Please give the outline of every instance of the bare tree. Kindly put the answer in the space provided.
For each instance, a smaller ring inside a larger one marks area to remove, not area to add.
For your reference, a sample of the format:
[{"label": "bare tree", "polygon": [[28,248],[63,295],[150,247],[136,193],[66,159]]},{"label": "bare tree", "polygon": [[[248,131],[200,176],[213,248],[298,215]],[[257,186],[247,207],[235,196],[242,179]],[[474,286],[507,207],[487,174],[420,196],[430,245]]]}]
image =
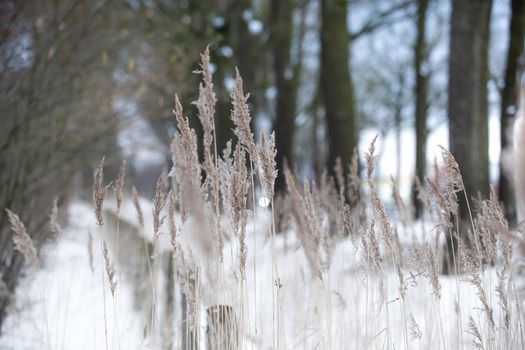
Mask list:
[{"label": "bare tree", "polygon": [[[504,81],[504,86],[501,92],[501,108],[500,112],[501,124],[500,134],[501,140],[501,149],[504,150],[511,146],[511,141],[509,135],[512,122],[518,108],[518,85],[519,79],[518,75],[519,57],[523,54],[525,34],[525,1],[521,0],[512,0],[512,12],[509,30],[509,40]],[[515,222],[516,218],[516,211],[515,198],[511,183],[511,179],[501,164],[500,165],[499,198],[503,204],[508,221]]]},{"label": "bare tree", "polygon": [[[426,169],[426,142],[428,131],[427,125],[428,97],[428,72],[424,70],[423,66],[427,56],[426,39],[425,41],[426,29],[426,20],[428,4],[429,0],[417,0],[417,26],[416,41],[414,47],[414,67],[416,79],[415,80],[415,96],[416,100],[415,105],[416,157],[415,171],[415,175],[420,181],[424,181]],[[414,183],[412,191],[413,204],[415,209],[415,214],[418,218],[421,212],[422,204],[418,199],[416,184]]]},{"label": "bare tree", "polygon": [[298,79],[299,75],[291,60],[291,55],[293,32],[293,11],[295,6],[293,1],[287,1],[273,0],[271,6],[272,20],[271,37],[272,53],[275,83],[277,93],[275,107],[275,117],[273,125],[273,129],[276,134],[276,140],[277,156],[276,160],[279,173],[276,183],[276,190],[279,192],[285,190],[284,169],[285,161],[291,162],[293,158],[294,127],[297,99]]},{"label": "bare tree", "polygon": [[[75,0],[74,1],[30,2],[6,1],[1,3],[0,76],[0,104],[2,108],[0,135],[0,230],[0,275],[9,292],[13,292],[22,267],[20,255],[14,251],[4,208],[8,208],[17,213],[25,224],[37,248],[49,241],[50,234],[45,225],[52,199],[56,196],[63,202],[77,175],[92,167],[94,159],[104,152],[116,154],[114,135],[118,122],[113,109],[113,79],[102,79],[89,73],[96,72],[108,76],[113,68],[111,47],[117,47],[115,37],[108,34],[114,30],[105,2],[98,6],[88,1]],[[2,295],[0,299],[0,327],[4,319],[10,296]]]},{"label": "bare tree", "polygon": [[[464,180],[466,194],[473,197],[486,196],[489,190],[488,122],[487,94],[489,26],[492,0],[453,0],[452,5],[449,64],[448,106],[450,149],[458,164]],[[470,212],[466,196],[460,196],[459,211],[460,218],[467,219]],[[449,255],[456,253],[458,246],[456,239],[452,239],[453,235],[448,237],[447,242]],[[460,225],[459,236],[467,241],[468,225]],[[447,272],[447,264],[445,264],[445,272]]]},{"label": "bare tree", "polygon": [[354,94],[349,66],[349,40],[347,24],[347,2],[343,0],[321,0],[321,47],[320,88],[326,117],[329,151],[327,168],[331,173],[336,163],[336,158],[340,157],[345,170],[351,161],[353,152],[357,145],[356,116],[354,102]]}]

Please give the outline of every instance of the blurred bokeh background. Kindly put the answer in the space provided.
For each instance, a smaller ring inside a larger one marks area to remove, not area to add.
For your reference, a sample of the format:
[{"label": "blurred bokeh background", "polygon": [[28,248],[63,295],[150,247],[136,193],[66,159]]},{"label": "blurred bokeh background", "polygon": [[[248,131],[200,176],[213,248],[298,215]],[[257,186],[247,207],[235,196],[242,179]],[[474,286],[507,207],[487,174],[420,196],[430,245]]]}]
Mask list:
[{"label": "blurred bokeh background", "polygon": [[[106,177],[114,179],[121,159],[128,160],[127,176],[143,195],[150,196],[159,173],[170,165],[169,143],[176,129],[172,112],[174,93],[178,94],[193,127],[199,129],[193,102],[198,96],[199,76],[195,74],[201,54],[209,44],[215,88],[217,94],[216,129],[219,150],[232,135],[230,92],[233,86],[235,66],[240,70],[249,99],[254,130],[275,130],[280,174],[285,159],[307,178],[318,178],[325,169],[332,173],[336,157],[340,157],[346,170],[355,148],[360,151],[379,133],[379,181],[394,177],[406,198],[412,197],[416,176],[423,179],[431,170],[440,145],[450,147],[464,172],[466,187],[472,195],[487,194],[489,181],[496,185],[511,220],[515,216],[511,188],[499,155],[509,145],[512,122],[520,107],[518,102],[525,24],[525,2],[521,0],[177,0],[48,0],[42,1],[0,0],[0,222],[0,273],[4,289],[12,292],[23,261],[13,250],[4,207],[18,212],[39,246],[50,238],[45,225],[54,196],[63,204],[73,197],[89,198],[95,166],[104,154],[107,160]],[[276,190],[284,191],[283,178],[279,177]],[[0,315],[9,300],[1,297]]]}]

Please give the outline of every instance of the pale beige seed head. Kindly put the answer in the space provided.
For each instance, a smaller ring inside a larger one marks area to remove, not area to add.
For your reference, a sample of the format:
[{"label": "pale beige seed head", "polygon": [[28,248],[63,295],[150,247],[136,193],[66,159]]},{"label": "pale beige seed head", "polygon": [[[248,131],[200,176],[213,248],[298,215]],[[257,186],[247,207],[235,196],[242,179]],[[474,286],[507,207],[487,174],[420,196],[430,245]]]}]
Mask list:
[{"label": "pale beige seed head", "polygon": [[168,216],[167,214],[168,227],[170,235],[170,242],[172,246],[174,256],[177,252],[177,227],[175,219],[175,207],[176,203],[175,194],[171,188],[167,196],[168,208]]},{"label": "pale beige seed head", "polygon": [[275,145],[275,134],[273,131],[269,140],[266,140],[265,134],[262,131],[260,134],[260,142],[257,147],[261,176],[261,181],[266,198],[270,201],[273,199],[274,193],[274,186],[278,173],[275,159],[277,152]]},{"label": "pale beige seed head", "polygon": [[125,175],[126,164],[126,160],[122,160],[119,170],[119,173],[116,181],[114,190],[115,194],[117,208],[116,209],[117,215],[119,215],[121,207],[123,200],[123,191]]},{"label": "pale beige seed head", "polygon": [[163,219],[162,214],[162,210],[164,206],[164,195],[163,190],[165,182],[165,175],[163,172],[159,177],[157,181],[156,188],[153,200],[153,206],[152,210],[153,218],[153,227],[154,239],[155,243],[158,240],[160,227],[162,224]]},{"label": "pale beige seed head", "polygon": [[106,243],[107,242],[103,241],[103,254],[105,265],[106,272],[110,287],[110,290],[113,297],[115,297],[115,293],[117,288],[118,281],[117,283],[116,269],[114,264],[111,260]]},{"label": "pale beige seed head", "polygon": [[8,209],[5,209],[8,216],[8,219],[11,225],[11,229],[14,233],[13,238],[14,248],[22,253],[28,263],[32,266],[34,270],[38,269],[39,264],[38,263],[37,251],[26,228],[24,224],[20,219],[18,215]]},{"label": "pale beige seed head", "polygon": [[256,146],[250,126],[251,118],[247,101],[250,95],[244,95],[243,88],[243,81],[237,68],[235,70],[235,84],[233,92],[231,94],[233,109],[232,108],[231,118],[235,125],[234,132],[243,147],[244,146],[247,150],[252,160],[256,165],[258,161]]},{"label": "pale beige seed head", "polygon": [[102,226],[104,222],[102,212],[102,206],[105,199],[108,195],[111,186],[111,182],[105,186],[104,186],[102,182],[103,172],[105,157],[102,158],[97,168],[95,175],[95,180],[93,186],[93,196],[95,208],[95,214],[98,226]]}]

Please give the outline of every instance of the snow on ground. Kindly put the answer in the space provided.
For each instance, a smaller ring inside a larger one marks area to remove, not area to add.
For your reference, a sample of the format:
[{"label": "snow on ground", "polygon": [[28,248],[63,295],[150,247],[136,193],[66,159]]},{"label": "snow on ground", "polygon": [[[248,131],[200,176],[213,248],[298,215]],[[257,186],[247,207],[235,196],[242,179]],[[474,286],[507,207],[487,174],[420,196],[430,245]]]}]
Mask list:
[{"label": "snow on ground", "polygon": [[[104,310],[101,283],[102,285],[99,232],[96,226],[93,211],[88,205],[76,202],[70,206],[70,224],[64,229],[57,244],[49,244],[43,253],[44,259],[42,268],[35,274],[28,272],[26,277],[22,279],[16,291],[15,306],[13,311],[6,321],[0,341],[0,349],[105,349]],[[142,326],[132,307],[130,289],[122,280],[119,290],[117,315],[120,345],[120,349],[139,349],[142,343]],[[106,318],[109,325],[114,324],[115,311],[109,290],[106,295]],[[92,233],[94,258],[93,262],[94,272],[91,271],[88,251],[88,231]],[[108,337],[110,346],[117,343],[113,329],[108,327]]]},{"label": "snow on ground", "polygon": [[[382,306],[378,291],[378,279],[371,274],[367,274],[360,257],[359,244],[346,239],[336,245],[329,273],[325,273],[322,282],[315,282],[302,249],[291,231],[276,238],[276,266],[280,284],[280,312],[274,315],[272,252],[272,245],[269,236],[269,212],[258,207],[254,233],[254,221],[250,220],[247,227],[248,258],[243,299],[246,304],[243,331],[246,335],[243,347],[249,349],[271,349],[275,333],[281,349],[304,349],[385,348],[388,337],[396,348],[405,348],[404,332],[410,333],[410,347],[422,349],[437,348],[469,348],[472,340],[465,328],[470,314],[479,325],[486,324],[475,289],[461,278],[440,276],[442,295],[440,301],[433,297],[431,287],[426,276],[405,275],[409,287],[404,303],[399,297],[399,283],[393,267],[387,266],[387,307]],[[105,349],[105,326],[103,301],[99,231],[95,224],[92,209],[86,204],[75,202],[70,207],[70,225],[66,228],[57,244],[50,244],[43,253],[44,263],[41,270],[22,279],[16,293],[15,309],[6,322],[3,335],[0,339],[0,349]],[[137,298],[130,280],[120,278],[118,288],[118,300],[116,314],[106,279],[106,319],[110,349],[138,349],[158,348],[149,340],[143,340],[145,316],[135,305],[148,302]],[[239,314],[239,292],[237,242],[233,238],[224,245],[225,264],[222,272],[214,275],[212,265],[205,262],[195,254],[196,262],[203,271],[199,329],[202,343],[206,332],[205,308],[219,303],[233,304]],[[495,271],[488,271],[484,279],[489,301],[494,310],[494,318],[498,324],[502,318],[494,290],[496,279]],[[141,200],[146,221],[146,236],[151,236],[151,202]],[[126,202],[122,211],[122,220],[136,222],[132,203]],[[94,273],[90,268],[88,249],[88,229],[93,237],[94,255]],[[179,239],[183,246],[192,239],[193,231],[186,223]],[[425,230],[421,225],[413,225],[420,238],[424,238],[422,231],[431,232],[432,225],[427,222]],[[169,246],[166,228],[161,228],[161,250]],[[412,240],[401,232],[401,242],[407,246]],[[174,336],[178,340],[179,327],[175,327]],[[418,329],[422,335],[418,338],[412,336]],[[504,344],[494,343],[495,349]],[[109,230],[102,235],[112,234]]]}]

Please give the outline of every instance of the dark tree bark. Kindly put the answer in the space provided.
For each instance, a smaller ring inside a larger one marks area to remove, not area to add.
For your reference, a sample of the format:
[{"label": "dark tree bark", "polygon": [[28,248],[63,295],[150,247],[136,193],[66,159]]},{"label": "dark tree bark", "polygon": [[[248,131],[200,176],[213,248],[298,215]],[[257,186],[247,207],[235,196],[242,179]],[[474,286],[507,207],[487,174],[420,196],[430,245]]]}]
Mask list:
[{"label": "dark tree bark", "polygon": [[215,133],[218,155],[222,157],[222,153],[228,141],[229,140],[233,139],[233,123],[231,119],[231,102],[229,92],[223,83],[225,80],[227,73],[225,70],[228,64],[227,60],[220,55],[216,55],[215,50],[211,50],[212,57],[211,55],[212,62],[215,62],[217,67],[214,76],[215,88],[217,99],[215,118]]},{"label": "dark tree bark", "polygon": [[[258,103],[254,103],[254,99],[258,98],[262,89],[257,85],[256,72],[258,66],[255,62],[259,43],[249,34],[248,25],[242,14],[250,7],[250,0],[235,0],[227,3],[222,8],[218,1],[215,6],[219,9],[219,13],[225,20],[224,25],[215,28],[215,37],[216,43],[212,43],[212,60],[216,65],[214,76],[215,87],[218,101],[216,106],[215,127],[217,147],[219,156],[222,156],[222,151],[229,140],[234,139],[232,130],[234,125],[231,119],[231,105],[230,92],[225,85],[226,78],[233,77],[233,71],[234,65],[238,68],[243,79],[245,90],[251,96],[249,100],[253,129]],[[233,57],[227,57],[219,51],[225,47],[230,47],[233,51]]]},{"label": "dark tree bark", "polygon": [[397,186],[399,186],[401,175],[402,162],[401,155],[401,143],[402,121],[403,102],[403,98],[405,87],[405,79],[404,72],[399,71],[396,78],[398,83],[397,90],[395,93],[395,100],[393,105],[394,127],[395,132],[396,162],[396,173],[395,182]]},{"label": "dark tree bark", "polygon": [[321,29],[321,49],[320,86],[327,125],[327,132],[329,147],[327,170],[332,173],[337,157],[341,157],[342,164],[346,172],[351,161],[353,151],[357,144],[356,117],[354,106],[354,96],[352,82],[349,67],[349,41],[347,23],[347,0],[321,0],[321,9],[322,24]]},{"label": "dark tree bark", "polygon": [[[509,31],[509,40],[506,65],[504,86],[501,92],[501,108],[500,112],[501,120],[501,127],[500,131],[501,139],[501,149],[504,150],[511,146],[511,141],[509,135],[512,122],[517,110],[518,90],[518,60],[524,49],[525,29],[525,1],[521,0],[512,0],[512,14]],[[512,181],[507,175],[500,162],[499,198],[503,205],[508,220],[513,224],[516,220],[516,211],[515,198],[512,186]]]},{"label": "dark tree bark", "polygon": [[[450,41],[448,99],[449,133],[450,149],[458,164],[463,177],[467,197],[487,197],[489,189],[488,121],[487,99],[488,61],[489,24],[492,0],[452,0],[452,11]],[[459,211],[460,229],[459,236],[468,242],[467,236],[469,211],[468,204],[463,193],[459,197]],[[449,236],[448,241],[448,257],[457,252],[457,242]]]},{"label": "dark tree bark", "polygon": [[[234,0],[229,11],[226,15],[230,17],[231,27],[231,44],[235,52],[236,64],[242,76],[245,91],[250,92],[252,96],[257,92],[256,81],[256,71],[258,67],[254,64],[257,58],[257,44],[253,39],[249,31],[247,22],[243,16],[245,11],[250,8],[250,0]],[[252,113],[252,122],[255,119]],[[252,110],[256,106],[251,106]]]},{"label": "dark tree bark", "polygon": [[[417,0],[417,36],[414,48],[414,65],[416,78],[415,91],[416,102],[415,105],[415,121],[416,143],[416,154],[415,175],[420,181],[424,181],[426,169],[426,147],[428,130],[426,124],[427,120],[428,100],[428,73],[424,71],[422,66],[427,57],[427,53],[425,36],[426,32],[426,16],[428,5],[428,0]],[[418,197],[417,189],[415,179],[412,189],[412,199],[416,218],[420,217],[422,209],[422,204]]]},{"label": "dark tree bark", "polygon": [[276,145],[277,153],[276,160],[278,172],[278,177],[276,181],[276,192],[280,192],[284,191],[286,186],[284,178],[284,165],[287,160],[289,165],[293,160],[293,143],[294,125],[296,109],[297,87],[297,77],[292,66],[290,54],[292,41],[293,29],[293,2],[289,1],[272,0],[271,6],[272,40],[272,53],[275,83],[277,91],[275,107],[275,116],[273,127],[276,137]]}]

